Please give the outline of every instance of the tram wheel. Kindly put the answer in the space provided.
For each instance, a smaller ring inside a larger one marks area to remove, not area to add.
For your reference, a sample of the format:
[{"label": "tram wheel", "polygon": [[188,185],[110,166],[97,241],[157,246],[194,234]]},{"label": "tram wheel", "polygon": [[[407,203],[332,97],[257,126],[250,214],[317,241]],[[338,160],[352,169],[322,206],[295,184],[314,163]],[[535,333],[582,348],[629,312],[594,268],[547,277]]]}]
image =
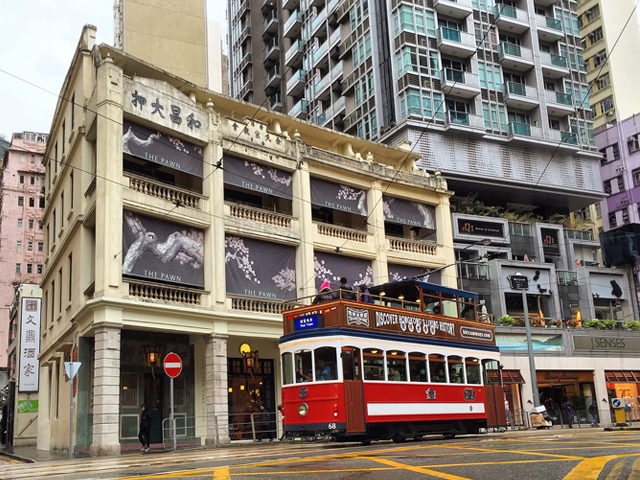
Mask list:
[{"label": "tram wheel", "polygon": [[404,443],[406,440],[406,436],[404,432],[400,432],[393,435],[392,440],[395,443]]},{"label": "tram wheel", "polygon": [[314,435],[307,435],[302,437],[303,441],[310,442],[314,442],[316,440],[316,436]]}]

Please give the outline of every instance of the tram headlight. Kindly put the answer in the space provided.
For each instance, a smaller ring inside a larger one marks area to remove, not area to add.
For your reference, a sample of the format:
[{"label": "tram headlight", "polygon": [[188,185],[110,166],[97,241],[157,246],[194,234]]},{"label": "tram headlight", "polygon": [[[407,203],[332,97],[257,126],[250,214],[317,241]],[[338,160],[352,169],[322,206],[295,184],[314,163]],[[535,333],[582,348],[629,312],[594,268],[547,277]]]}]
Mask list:
[{"label": "tram headlight", "polygon": [[309,411],[309,408],[307,404],[305,403],[301,403],[298,408],[298,412],[301,417],[306,417]]}]

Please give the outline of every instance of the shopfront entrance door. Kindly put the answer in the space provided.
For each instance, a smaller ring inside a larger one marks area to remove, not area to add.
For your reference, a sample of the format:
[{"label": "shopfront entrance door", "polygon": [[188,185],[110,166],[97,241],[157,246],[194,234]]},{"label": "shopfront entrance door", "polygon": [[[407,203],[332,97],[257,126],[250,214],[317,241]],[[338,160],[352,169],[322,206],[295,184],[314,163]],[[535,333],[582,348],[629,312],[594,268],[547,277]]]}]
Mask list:
[{"label": "shopfront entrance door", "polygon": [[144,378],[144,403],[150,411],[152,418],[152,423],[150,437],[150,443],[162,443],[162,423],[164,416],[163,403],[163,388],[164,374],[159,373],[155,376],[150,373],[145,373]]}]

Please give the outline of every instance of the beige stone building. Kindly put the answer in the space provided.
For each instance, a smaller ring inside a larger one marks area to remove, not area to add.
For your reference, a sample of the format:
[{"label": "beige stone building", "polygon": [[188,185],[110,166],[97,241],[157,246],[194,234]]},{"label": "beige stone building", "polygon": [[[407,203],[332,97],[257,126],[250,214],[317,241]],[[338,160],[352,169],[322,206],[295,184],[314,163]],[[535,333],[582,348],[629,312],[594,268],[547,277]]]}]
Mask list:
[{"label": "beige stone building", "polygon": [[[178,439],[209,445],[245,437],[239,425],[260,404],[275,413],[280,393],[278,340],[282,333],[282,300],[313,294],[325,279],[337,287],[337,279],[345,274],[352,284],[377,284],[454,264],[448,185],[443,177],[416,169],[417,154],[335,132],[205,90],[108,46],[94,45],[95,29],[87,25],[83,31],[60,96],[76,98],[75,126],[70,130],[71,105],[59,102],[52,124],[47,159],[45,274],[42,281],[43,305],[38,449],[68,449],[69,388],[62,364],[72,351],[81,363],[74,403],[75,446],[96,455],[115,455],[127,448],[139,448],[137,433],[141,404],[146,403],[153,412],[152,444],[162,441],[162,420],[169,416],[169,381],[158,361],[171,351],[181,356],[184,369],[174,382]],[[429,279],[453,287],[456,283],[454,268],[445,268]],[[56,142],[67,146],[56,155],[51,146]],[[242,344],[250,345],[251,355],[239,352]]]}]

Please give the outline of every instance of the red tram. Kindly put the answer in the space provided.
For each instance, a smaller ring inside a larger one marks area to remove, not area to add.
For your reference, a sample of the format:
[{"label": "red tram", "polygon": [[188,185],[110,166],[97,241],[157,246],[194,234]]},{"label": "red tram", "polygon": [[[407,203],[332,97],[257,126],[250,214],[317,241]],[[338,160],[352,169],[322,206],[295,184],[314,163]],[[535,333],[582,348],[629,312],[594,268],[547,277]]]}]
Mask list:
[{"label": "red tram", "polygon": [[315,305],[301,306],[303,299],[286,303],[284,313],[284,334],[280,340],[282,372],[282,402],[285,436],[330,435],[338,441],[360,441],[366,443],[379,439],[391,439],[398,442],[432,433],[443,434],[448,437],[464,433],[476,433],[482,428],[506,424],[503,391],[495,380],[500,378],[499,351],[495,344],[493,324],[484,322],[476,307],[477,294],[413,280],[407,280],[370,288],[372,304],[345,298],[355,296],[355,292],[335,291],[332,300]]}]

